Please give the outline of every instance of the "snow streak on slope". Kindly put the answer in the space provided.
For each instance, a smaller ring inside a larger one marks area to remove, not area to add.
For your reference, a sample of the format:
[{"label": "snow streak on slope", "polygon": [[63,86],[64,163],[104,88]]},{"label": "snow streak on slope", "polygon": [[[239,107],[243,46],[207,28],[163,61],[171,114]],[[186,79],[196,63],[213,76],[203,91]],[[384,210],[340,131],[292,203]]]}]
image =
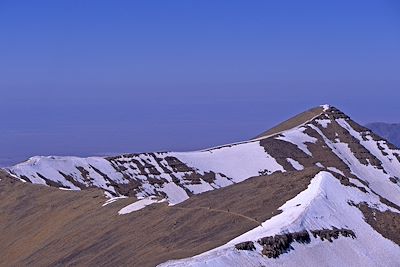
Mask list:
[{"label": "snow streak on slope", "polygon": [[387,173],[393,177],[400,177],[400,170],[398,162],[396,158],[395,153],[400,154],[400,150],[391,150],[388,146],[386,141],[382,140],[374,140],[370,134],[363,135],[353,129],[348,123],[345,119],[340,119],[336,120],[336,121],[354,137],[373,155],[380,160],[383,168]]},{"label": "snow streak on slope", "polygon": [[[352,266],[356,265],[375,266],[396,266],[400,261],[400,247],[392,242],[384,238],[365,222],[362,213],[354,204],[364,203],[382,211],[389,210],[396,212],[398,211],[385,205],[379,201],[379,197],[373,194],[365,193],[354,187],[343,186],[331,173],[323,171],[314,177],[306,190],[284,204],[280,209],[282,213],[271,218],[258,227],[232,240],[225,245],[195,257],[181,260],[168,262],[159,266],[264,266],[311,266],[319,260],[323,265],[330,263],[334,266]],[[302,231],[308,231],[339,228],[351,229],[355,233],[356,239],[341,236],[331,243],[327,240],[322,241],[318,238],[311,237],[311,242],[307,244],[293,243],[293,250],[275,259],[268,258],[262,255],[262,246],[256,242],[265,237],[285,233],[290,233]],[[235,244],[252,240],[255,245],[255,251],[235,250]],[[317,254],[319,259],[314,259]],[[314,251],[318,253],[309,253]]]},{"label": "snow streak on slope", "polygon": [[304,168],[304,166],[302,165],[297,161],[291,158],[287,158],[286,160],[292,165],[295,170],[303,170]]},{"label": "snow streak on slope", "polygon": [[[377,193],[389,200],[397,205],[400,205],[400,187],[393,184],[389,179],[391,176],[387,173],[385,169],[380,169],[370,164],[366,165],[362,164],[359,160],[354,154],[349,147],[348,143],[343,143],[338,140],[335,142],[330,141],[322,132],[323,131],[312,125],[310,126],[319,133],[323,137],[325,142],[338,157],[341,158],[344,163],[350,168],[351,172],[362,180],[367,182],[369,187]],[[393,170],[396,174],[400,169],[400,165],[398,161],[393,160],[393,164],[397,164],[397,171]],[[358,183],[356,181],[352,180],[354,183]]]},{"label": "snow streak on slope", "polygon": [[121,209],[118,213],[119,215],[128,214],[142,209],[149,205],[156,203],[161,203],[165,201],[165,199],[161,200],[157,200],[157,199],[153,197],[149,197],[137,201]]}]

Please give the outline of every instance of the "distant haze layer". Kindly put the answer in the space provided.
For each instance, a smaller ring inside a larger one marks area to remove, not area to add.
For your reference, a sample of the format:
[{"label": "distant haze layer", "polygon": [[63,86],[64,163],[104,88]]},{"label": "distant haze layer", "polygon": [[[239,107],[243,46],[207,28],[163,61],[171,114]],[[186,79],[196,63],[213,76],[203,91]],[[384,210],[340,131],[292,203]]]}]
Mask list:
[{"label": "distant haze layer", "polygon": [[370,123],[365,126],[370,129],[379,135],[383,137],[398,147],[400,147],[400,123],[387,123],[378,122],[374,123]]}]

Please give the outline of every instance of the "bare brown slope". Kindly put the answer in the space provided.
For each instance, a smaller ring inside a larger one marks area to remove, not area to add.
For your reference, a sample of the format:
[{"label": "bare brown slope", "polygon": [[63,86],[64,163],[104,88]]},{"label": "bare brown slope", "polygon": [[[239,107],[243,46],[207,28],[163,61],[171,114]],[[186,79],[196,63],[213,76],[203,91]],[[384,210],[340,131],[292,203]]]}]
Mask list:
[{"label": "bare brown slope", "polygon": [[316,107],[311,109],[297,115],[283,122],[264,132],[254,138],[255,139],[264,137],[272,135],[294,128],[307,122],[317,116],[323,113],[323,107]]},{"label": "bare brown slope", "polygon": [[132,201],[132,199],[123,200],[101,207],[105,200],[102,192],[98,190],[89,190],[81,192],[63,191],[43,186],[24,183],[3,177],[0,182],[0,233],[2,242],[0,242],[0,258],[5,265],[56,266],[72,265],[85,266],[89,265],[110,266],[120,265],[139,266],[152,266],[170,259],[192,256],[223,244],[235,237],[257,226],[261,222],[275,215],[280,206],[306,188],[318,169],[309,169],[302,172],[282,173],[252,178],[245,182],[222,189],[194,196],[187,201],[173,207],[162,204],[150,206],[140,211],[125,215],[117,215],[118,210]]}]

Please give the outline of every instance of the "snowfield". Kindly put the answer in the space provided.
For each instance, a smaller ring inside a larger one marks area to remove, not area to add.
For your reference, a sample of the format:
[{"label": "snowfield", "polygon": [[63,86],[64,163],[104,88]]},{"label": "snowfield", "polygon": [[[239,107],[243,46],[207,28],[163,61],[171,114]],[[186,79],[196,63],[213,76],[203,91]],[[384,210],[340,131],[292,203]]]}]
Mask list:
[{"label": "snowfield", "polygon": [[[99,157],[82,158],[74,157],[34,157],[25,162],[13,166],[8,170],[13,174],[19,177],[24,177],[33,183],[46,184],[45,178],[68,189],[81,190],[81,188],[93,186],[103,189],[119,197],[119,195],[110,183],[129,184],[129,178],[139,180],[142,184],[136,195],[137,198],[144,198],[154,196],[160,193],[165,194],[169,204],[175,205],[189,198],[188,191],[194,194],[198,194],[241,182],[251,177],[260,175],[261,172],[270,174],[277,171],[285,171],[281,165],[265,151],[258,140],[237,145],[209,150],[192,152],[176,152],[160,153],[155,155],[141,154],[129,157],[122,156],[118,161],[121,167],[115,168],[109,160]],[[213,182],[207,182],[201,179],[195,183],[190,183],[184,180],[194,171],[176,171],[166,160],[169,156],[178,160],[201,175],[211,171],[216,174]],[[152,176],[147,169],[145,175],[138,172],[141,165],[154,167],[159,174]],[[149,183],[148,178],[163,179],[163,183],[153,185]],[[178,179],[181,183],[176,183],[173,179]],[[78,182],[82,187],[75,186]],[[124,170],[125,176],[120,169]]]}]

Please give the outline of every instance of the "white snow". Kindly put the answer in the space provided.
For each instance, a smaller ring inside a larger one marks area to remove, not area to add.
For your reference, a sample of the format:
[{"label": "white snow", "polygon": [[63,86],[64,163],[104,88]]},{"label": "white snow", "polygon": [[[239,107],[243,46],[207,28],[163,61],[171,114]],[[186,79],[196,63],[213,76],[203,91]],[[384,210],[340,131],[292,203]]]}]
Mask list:
[{"label": "white snow", "polygon": [[275,137],[275,139],[286,141],[296,145],[297,147],[310,156],[312,156],[312,154],[309,150],[306,144],[307,143],[314,143],[318,140],[317,139],[306,134],[303,132],[307,129],[304,127],[298,127],[300,128],[296,128],[286,131],[285,131],[281,134],[282,136]]},{"label": "white snow", "polygon": [[121,209],[118,213],[120,215],[128,214],[142,209],[145,208],[145,207],[155,203],[161,203],[167,200],[163,199],[161,200],[157,200],[157,198],[153,197],[149,197],[137,201]]},{"label": "white snow", "polygon": [[102,205],[103,207],[108,205],[121,199],[124,199],[128,197],[125,196],[122,196],[118,197],[113,197],[109,199]]},{"label": "white snow", "polygon": [[304,166],[302,165],[297,161],[291,158],[287,158],[287,161],[292,165],[294,169],[299,170],[303,170],[304,168]]},{"label": "white snow", "polygon": [[[188,184],[184,186],[194,194],[198,194],[209,191],[216,189],[212,186],[213,185],[205,182],[206,181],[201,180],[201,184]],[[218,186],[217,188],[219,188]]]},{"label": "white snow", "polygon": [[171,153],[170,155],[175,157],[189,166],[190,166],[202,171],[212,171],[218,173],[222,173],[232,179],[233,182],[237,183],[254,176],[258,176],[260,171],[268,170],[271,173],[277,171],[284,171],[283,167],[277,163],[277,161],[267,153],[261,145],[259,141],[255,141],[238,145],[234,145],[230,147],[224,147],[206,151],[187,152],[179,153]]},{"label": "white snow", "polygon": [[335,167],[328,167],[327,169],[331,171],[339,174],[343,176],[345,176],[345,174],[340,170]]},{"label": "white snow", "polygon": [[[285,171],[282,166],[277,163],[275,159],[268,155],[258,141],[253,141],[237,145],[205,151],[185,152],[149,153],[134,155],[125,155],[118,158],[114,161],[123,171],[126,175],[141,182],[136,197],[141,198],[157,195],[161,192],[165,193],[168,202],[172,205],[182,202],[188,198],[187,190],[193,193],[198,194],[240,182],[253,176],[258,176],[261,171],[272,173],[276,171]],[[118,195],[109,180],[122,184],[130,182],[119,171],[114,168],[110,161],[100,157],[81,158],[75,157],[51,157],[34,157],[9,169],[17,175],[25,175],[34,183],[46,184],[42,177],[58,183],[63,187],[80,190],[70,179],[87,186],[96,186]],[[202,180],[196,185],[186,179],[186,175],[193,175],[192,171],[182,172],[175,171],[167,162],[166,157],[174,157],[191,167],[202,176],[207,172],[215,172],[215,179],[211,184]],[[142,175],[138,164],[143,166],[149,164],[162,174],[154,175],[150,174],[149,169],[145,168],[147,175]],[[163,180],[160,184],[148,182],[148,177],[159,180]],[[181,182],[178,183],[173,182],[172,175]],[[68,179],[61,174],[68,175]]]},{"label": "white snow", "polygon": [[316,119],[318,120],[314,120],[319,124],[324,128],[327,128],[328,126],[331,122],[331,120],[329,119]]},{"label": "white snow", "polygon": [[[26,175],[33,183],[42,184],[46,184],[45,180],[40,177],[40,175],[45,177],[45,178],[61,184],[65,187],[77,190],[81,190],[79,188],[65,178],[60,172],[70,176],[77,181],[87,186],[91,186],[93,185],[100,188],[106,189],[112,192],[115,192],[114,188],[108,184],[104,177],[93,169],[92,166],[102,171],[102,173],[109,175],[110,178],[117,182],[122,183],[126,182],[120,173],[116,172],[112,167],[109,161],[99,157],[80,158],[78,157],[61,157],[50,156],[46,157],[32,157],[27,161],[16,165],[10,168],[10,171],[18,175]],[[82,167],[88,172],[91,179],[85,179],[77,167]]]},{"label": "white snow", "polygon": [[314,165],[318,166],[316,167],[325,168],[322,164],[323,163],[318,162]]},{"label": "white snow", "polygon": [[165,184],[164,184],[160,191],[161,191],[167,194],[168,201],[170,205],[174,205],[184,201],[189,198],[189,197],[184,189],[172,182],[169,183]]},{"label": "white snow", "polygon": [[324,112],[328,111],[330,109],[330,105],[326,104],[320,106],[322,107]]},{"label": "white snow", "polygon": [[74,190],[69,188],[59,187],[58,189],[66,191],[74,191]]}]

